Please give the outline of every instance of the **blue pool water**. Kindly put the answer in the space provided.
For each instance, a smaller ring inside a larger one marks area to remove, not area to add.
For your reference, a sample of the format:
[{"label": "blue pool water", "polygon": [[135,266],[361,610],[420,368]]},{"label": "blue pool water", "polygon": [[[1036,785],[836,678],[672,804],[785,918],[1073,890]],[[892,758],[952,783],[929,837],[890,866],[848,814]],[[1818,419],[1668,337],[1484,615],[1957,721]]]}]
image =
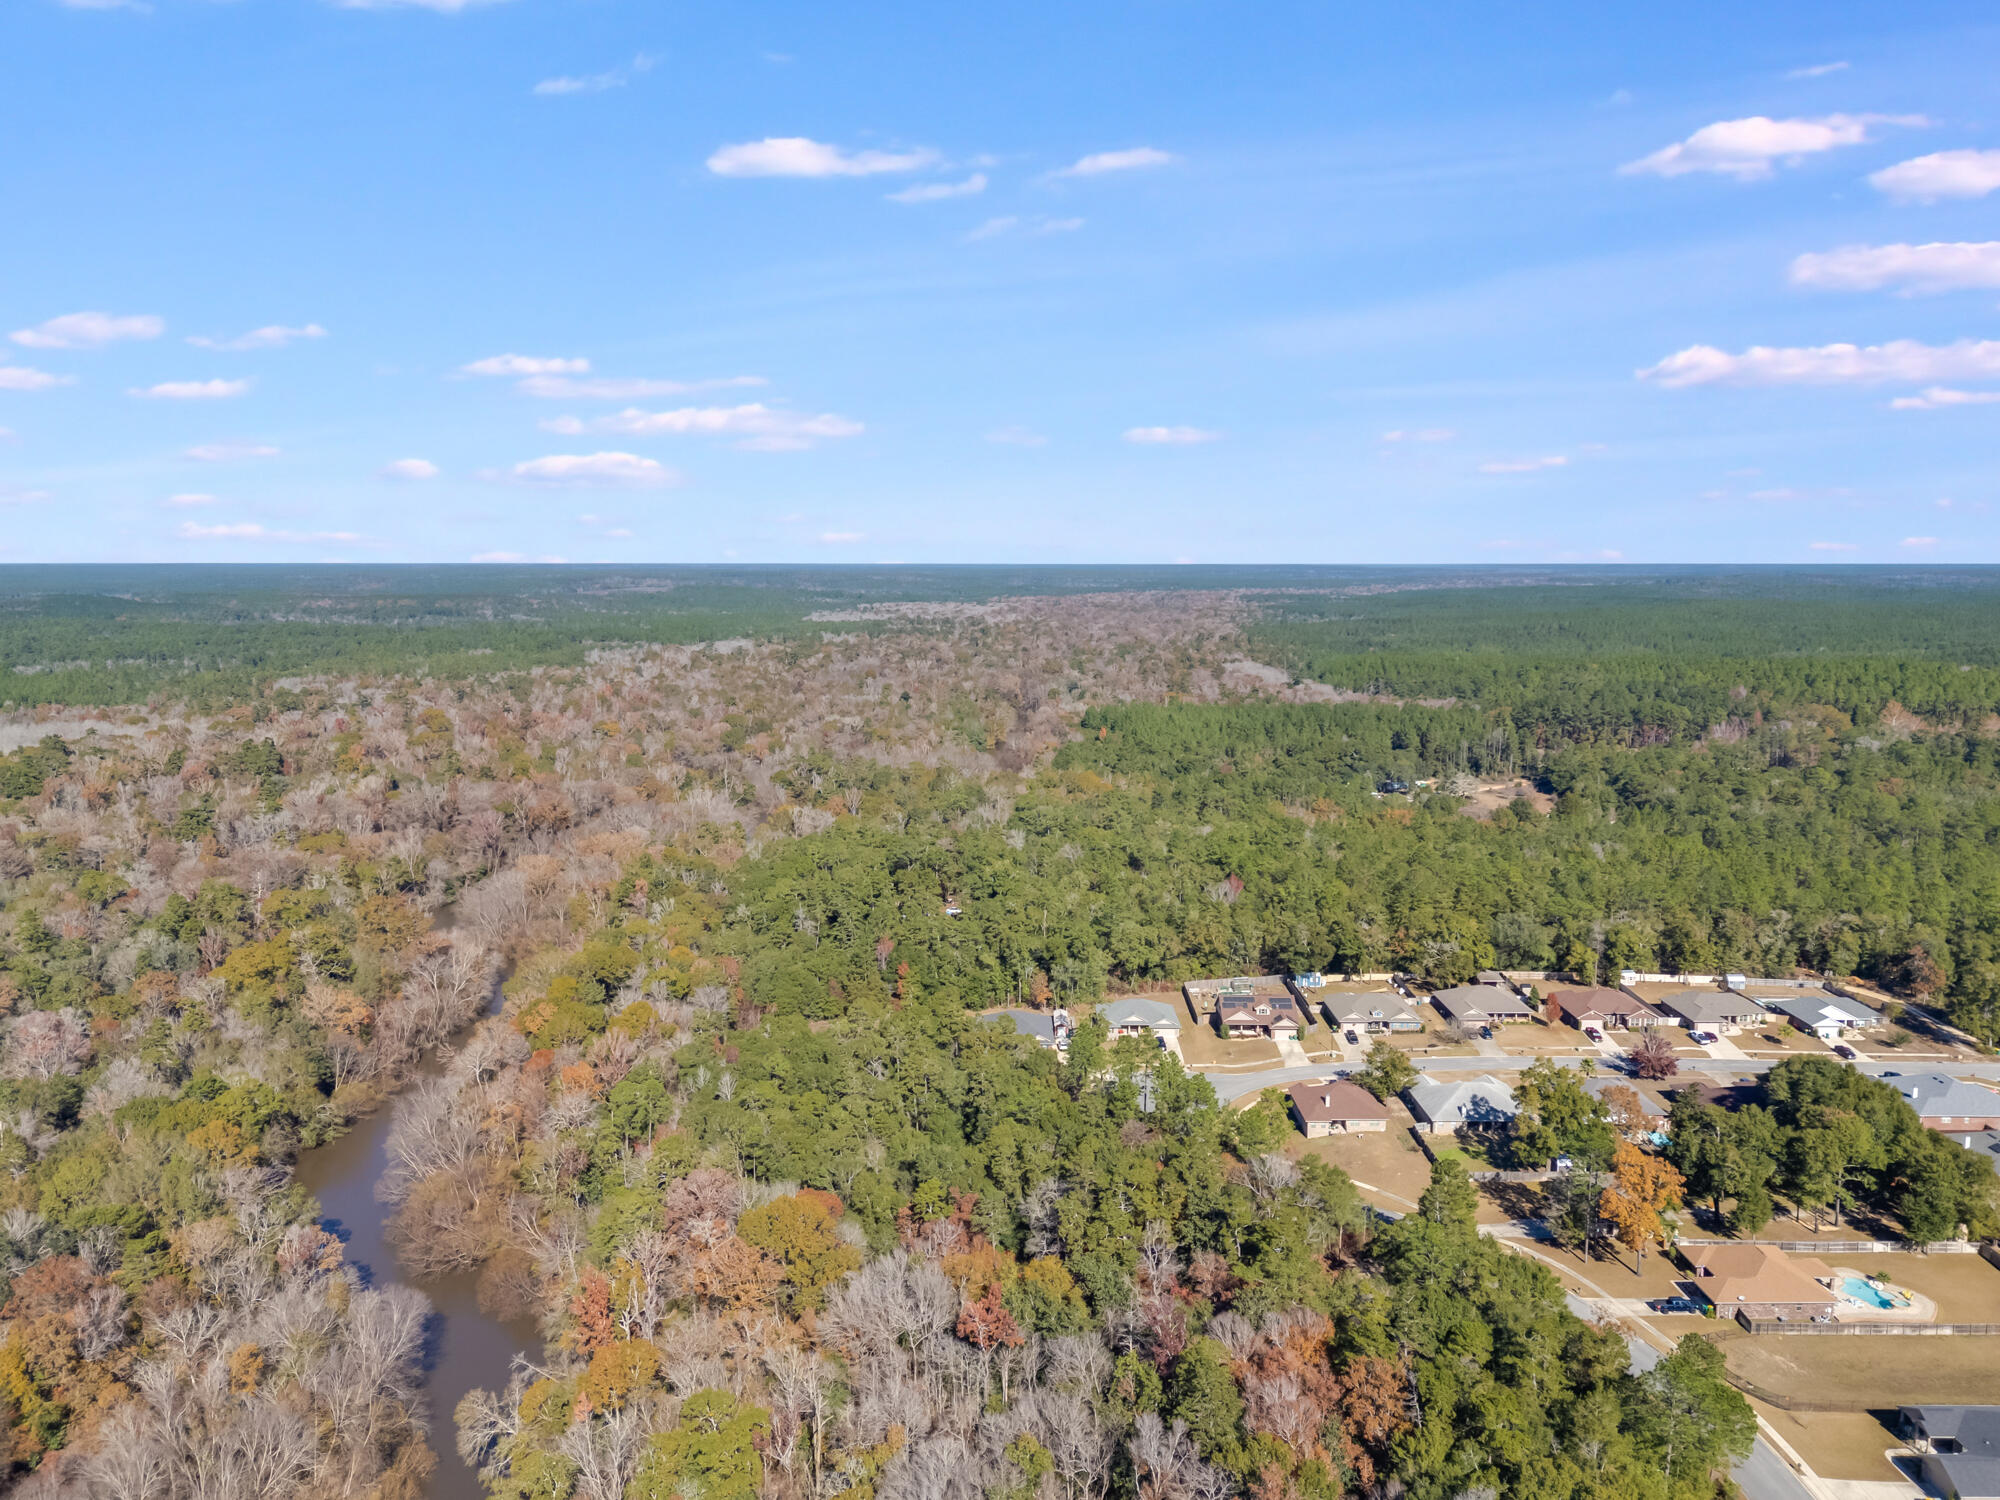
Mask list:
[{"label": "blue pool water", "polygon": [[1866,1280],[1856,1277],[1847,1277],[1842,1280],[1841,1290],[1848,1298],[1868,1306],[1885,1310],[1898,1306],[1893,1298]]}]

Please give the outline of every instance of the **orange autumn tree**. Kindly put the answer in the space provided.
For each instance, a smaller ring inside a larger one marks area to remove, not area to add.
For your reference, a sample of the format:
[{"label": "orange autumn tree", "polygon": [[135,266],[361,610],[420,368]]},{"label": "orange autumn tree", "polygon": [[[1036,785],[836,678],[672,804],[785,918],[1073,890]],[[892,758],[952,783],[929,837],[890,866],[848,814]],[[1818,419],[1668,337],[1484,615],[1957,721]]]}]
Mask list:
[{"label": "orange autumn tree", "polygon": [[1612,1227],[1618,1242],[1635,1253],[1635,1274],[1642,1265],[1647,1244],[1666,1238],[1661,1214],[1681,1201],[1684,1178],[1668,1161],[1643,1151],[1631,1141],[1621,1141],[1613,1153],[1613,1179],[1601,1195],[1598,1212]]}]

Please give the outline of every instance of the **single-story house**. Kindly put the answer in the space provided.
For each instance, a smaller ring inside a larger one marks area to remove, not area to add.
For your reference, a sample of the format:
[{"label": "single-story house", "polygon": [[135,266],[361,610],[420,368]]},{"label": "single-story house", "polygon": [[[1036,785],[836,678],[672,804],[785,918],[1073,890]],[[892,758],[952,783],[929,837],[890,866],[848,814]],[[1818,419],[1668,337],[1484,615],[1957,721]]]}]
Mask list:
[{"label": "single-story house", "polygon": [[1587,1094],[1602,1101],[1606,1091],[1615,1088],[1626,1088],[1638,1097],[1641,1114],[1649,1120],[1664,1120],[1669,1113],[1653,1096],[1633,1086],[1625,1080],[1615,1076],[1585,1078],[1580,1085]]},{"label": "single-story house", "polygon": [[1420,1074],[1417,1081],[1404,1090],[1403,1096],[1409,1104],[1419,1129],[1429,1134],[1450,1134],[1462,1126],[1473,1127],[1504,1126],[1519,1112],[1511,1088],[1488,1074],[1466,1079],[1442,1079]]},{"label": "single-story house", "polygon": [[1018,1035],[1031,1038],[1044,1048],[1063,1049],[1067,1047],[1073,1027],[1069,1013],[1061,1008],[1050,1013],[1023,1009],[1009,1009],[999,1013],[991,1019],[1009,1021]]},{"label": "single-story house", "polygon": [[1627,1030],[1679,1024],[1653,1006],[1620,990],[1599,986],[1554,989],[1547,997],[1550,1021],[1565,1020],[1579,1029],[1594,1027],[1602,1031]]},{"label": "single-story house", "polygon": [[1167,1039],[1178,1035],[1180,1023],[1177,1007],[1169,1003],[1137,998],[1111,1002],[1099,1008],[1113,1040],[1125,1037],[1155,1037],[1164,1045]]},{"label": "single-story house", "polygon": [[1330,1023],[1337,1028],[1351,1028],[1359,1032],[1381,1033],[1390,1032],[1404,1033],[1421,1032],[1424,1023],[1409,1001],[1393,991],[1381,990],[1357,993],[1333,993],[1322,997],[1320,1004]]},{"label": "single-story house", "polygon": [[1764,1002],[1725,988],[1689,987],[1660,995],[1653,1003],[1692,1029],[1728,1035],[1743,1029],[1766,1025],[1770,1019],[1770,1011]]},{"label": "single-story house", "polygon": [[1830,1279],[1833,1273],[1820,1260],[1791,1256],[1776,1246],[1744,1242],[1682,1243],[1679,1253],[1691,1270],[1697,1295],[1724,1317],[1739,1313],[1756,1320],[1807,1321],[1831,1317],[1837,1298],[1821,1278]]},{"label": "single-story house", "polygon": [[1432,1005],[1448,1020],[1475,1027],[1491,1025],[1527,1023],[1533,1019],[1534,1012],[1516,992],[1502,986],[1476,984],[1458,986],[1432,994],[1429,998]]},{"label": "single-story house", "polygon": [[1883,1079],[1895,1087],[1912,1104],[1924,1126],[1953,1135],[2000,1129],[2000,1091],[1937,1073],[1917,1075],[1883,1074]]},{"label": "single-story house", "polygon": [[1837,1041],[1848,1032],[1883,1025],[1886,1019],[1883,1014],[1853,999],[1822,990],[1808,990],[1795,997],[1790,996],[1766,998],[1763,1002],[1824,1041]]},{"label": "single-story house", "polygon": [[1346,1133],[1387,1131],[1390,1116],[1388,1108],[1365,1089],[1345,1079],[1296,1082],[1288,1088],[1293,1113],[1305,1135],[1310,1138]]},{"label": "single-story house", "polygon": [[1288,995],[1224,993],[1217,997],[1216,1024],[1221,1033],[1233,1038],[1258,1037],[1296,1039],[1305,1029],[1301,1013],[1295,1001]]},{"label": "single-story house", "polygon": [[1944,1130],[1944,1134],[1963,1149],[1970,1151],[1987,1161],[1996,1171],[2000,1171],[2000,1129],[1990,1128],[1970,1131]]},{"label": "single-story house", "polygon": [[1920,1468],[1927,1488],[1949,1500],[1996,1500],[2000,1495],[2000,1406],[1905,1406],[1900,1409],[1900,1427],[1910,1445],[1920,1456]]}]

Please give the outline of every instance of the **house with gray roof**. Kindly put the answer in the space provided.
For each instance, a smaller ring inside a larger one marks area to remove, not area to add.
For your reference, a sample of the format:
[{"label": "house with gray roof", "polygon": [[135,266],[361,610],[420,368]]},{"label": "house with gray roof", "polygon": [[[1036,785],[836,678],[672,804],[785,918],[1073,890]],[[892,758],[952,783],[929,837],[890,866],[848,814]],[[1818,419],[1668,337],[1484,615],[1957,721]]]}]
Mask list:
[{"label": "house with gray roof", "polygon": [[1167,1038],[1177,1036],[1181,1028],[1178,1008],[1170,1003],[1147,999],[1131,998],[1109,1002],[1100,1007],[1098,1012],[1106,1022],[1112,1040],[1127,1037],[1153,1037],[1165,1045]]},{"label": "house with gray roof", "polygon": [[1462,1126],[1474,1128],[1503,1126],[1512,1120],[1518,1112],[1511,1088],[1490,1075],[1444,1080],[1420,1073],[1416,1082],[1402,1093],[1410,1107],[1418,1129],[1429,1134],[1450,1134]]},{"label": "house with gray roof", "polygon": [[1905,1406],[1900,1409],[1900,1424],[1911,1447],[1916,1450],[1926,1487],[1949,1500],[2000,1500],[2000,1406]]},{"label": "house with gray roof", "polygon": [[1613,1088],[1625,1088],[1637,1096],[1641,1113],[1648,1120],[1665,1120],[1668,1112],[1657,1099],[1616,1076],[1593,1077],[1583,1079],[1581,1086],[1586,1093],[1602,1102],[1606,1091]]},{"label": "house with gray roof", "polygon": [[1019,1009],[1009,1009],[990,1015],[987,1020],[1011,1025],[1016,1034],[1029,1038],[1046,1048],[1059,1050],[1067,1048],[1073,1027],[1069,1013],[1063,1009],[1047,1012]]},{"label": "house with gray roof", "polygon": [[1488,984],[1459,985],[1433,994],[1429,997],[1431,1003],[1447,1020],[1473,1027],[1530,1022],[1534,1016],[1532,1008],[1511,988]]},{"label": "house with gray roof", "polygon": [[1951,1135],[2000,1129],[2000,1091],[1937,1073],[1910,1075],[1890,1073],[1881,1076],[1910,1102],[1925,1126]]},{"label": "house with gray roof", "polygon": [[1423,1031],[1423,1021],[1410,1002],[1401,995],[1388,990],[1353,993],[1332,993],[1320,997],[1320,1004],[1333,1027],[1372,1033],[1409,1033]]},{"label": "house with gray roof", "polygon": [[1772,1015],[1766,1002],[1729,989],[1718,987],[1677,986],[1654,996],[1650,1003],[1678,1018],[1691,1029],[1730,1035],[1742,1029],[1766,1025]]},{"label": "house with gray roof", "polygon": [[1770,1008],[1792,1020],[1795,1024],[1827,1041],[1836,1041],[1849,1032],[1883,1025],[1887,1019],[1882,1013],[1856,1000],[1821,989],[1810,989],[1793,996],[1768,996],[1763,999]]}]

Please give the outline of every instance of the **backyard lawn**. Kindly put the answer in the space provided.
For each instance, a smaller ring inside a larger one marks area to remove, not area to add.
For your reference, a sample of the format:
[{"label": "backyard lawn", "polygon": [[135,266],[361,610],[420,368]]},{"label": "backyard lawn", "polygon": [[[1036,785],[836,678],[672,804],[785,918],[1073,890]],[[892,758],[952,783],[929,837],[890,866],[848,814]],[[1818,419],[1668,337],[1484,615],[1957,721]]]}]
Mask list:
[{"label": "backyard lawn", "polygon": [[2000,1338],[1949,1336],[1813,1336],[1778,1334],[1752,1335],[1720,1324],[1725,1336],[1717,1340],[1732,1373],[1779,1395],[1849,1405],[1858,1410],[1890,1404],[2000,1404]]}]

